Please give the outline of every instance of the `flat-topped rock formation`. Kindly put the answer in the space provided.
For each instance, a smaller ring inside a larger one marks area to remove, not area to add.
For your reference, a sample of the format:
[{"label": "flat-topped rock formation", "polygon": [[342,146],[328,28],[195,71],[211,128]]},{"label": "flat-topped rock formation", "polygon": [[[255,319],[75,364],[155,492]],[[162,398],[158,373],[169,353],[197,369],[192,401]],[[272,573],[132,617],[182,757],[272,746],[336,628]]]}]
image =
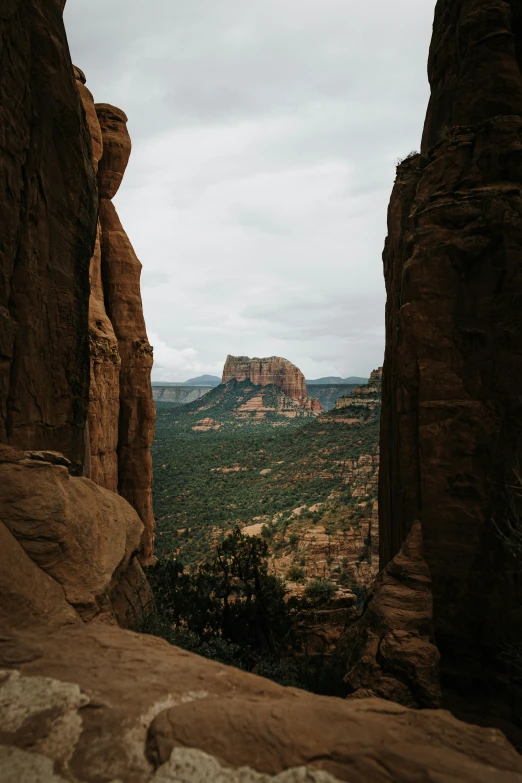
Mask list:
[{"label": "flat-topped rock formation", "polygon": [[298,368],[286,359],[279,357],[260,358],[234,357],[228,354],[223,371],[222,382],[226,383],[231,380],[241,381],[248,380],[256,386],[265,386],[271,384],[279,386],[286,395],[294,400],[305,409],[319,414],[323,409],[319,401],[308,396],[304,375]]}]

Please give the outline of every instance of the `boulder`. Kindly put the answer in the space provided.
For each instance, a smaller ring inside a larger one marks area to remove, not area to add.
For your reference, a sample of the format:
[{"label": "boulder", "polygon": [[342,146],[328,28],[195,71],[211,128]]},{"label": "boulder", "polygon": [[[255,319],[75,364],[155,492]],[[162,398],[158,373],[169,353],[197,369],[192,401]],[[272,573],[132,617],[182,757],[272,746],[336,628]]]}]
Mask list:
[{"label": "boulder", "polygon": [[[64,465],[43,461],[0,445],[0,504],[3,536],[10,551],[14,551],[16,541],[21,550],[5,563],[6,570],[3,577],[12,587],[13,595],[22,595],[29,609],[20,612],[34,617],[41,602],[47,614],[72,617],[78,614],[85,623],[95,619],[135,626],[143,619],[138,607],[133,617],[125,593],[129,593],[128,581],[136,587],[136,596],[130,599],[137,604],[140,583],[144,606],[152,600],[150,589],[141,571],[134,562],[139,548],[143,526],[136,512],[124,499],[84,478],[72,477]],[[34,589],[34,608],[30,608],[31,585]],[[8,600],[7,605],[10,612],[12,602]]]}]

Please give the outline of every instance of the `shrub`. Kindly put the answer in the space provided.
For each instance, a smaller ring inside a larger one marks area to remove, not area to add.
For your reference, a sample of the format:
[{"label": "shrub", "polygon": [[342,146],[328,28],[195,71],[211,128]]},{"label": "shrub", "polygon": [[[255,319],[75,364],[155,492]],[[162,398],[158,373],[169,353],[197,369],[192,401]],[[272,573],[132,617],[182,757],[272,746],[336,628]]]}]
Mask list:
[{"label": "shrub", "polygon": [[317,602],[325,602],[330,601],[337,590],[336,585],[329,580],[321,579],[314,579],[306,585],[305,592],[305,596],[311,600]]},{"label": "shrub", "polygon": [[296,547],[299,541],[299,537],[296,533],[292,533],[289,538],[289,544],[292,548]]},{"label": "shrub", "polygon": [[296,582],[301,581],[305,578],[305,573],[303,568],[296,564],[291,565],[286,574],[286,578],[288,581],[292,581]]}]

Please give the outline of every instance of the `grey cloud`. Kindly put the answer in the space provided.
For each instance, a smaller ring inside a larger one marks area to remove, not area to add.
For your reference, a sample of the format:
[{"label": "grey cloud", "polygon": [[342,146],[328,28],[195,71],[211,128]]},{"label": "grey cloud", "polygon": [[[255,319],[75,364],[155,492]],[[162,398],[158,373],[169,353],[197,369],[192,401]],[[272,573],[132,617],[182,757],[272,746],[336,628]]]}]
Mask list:
[{"label": "grey cloud", "polygon": [[68,0],[65,18],[73,60],[84,69],[95,100],[119,105],[128,113],[134,151],[116,202],[122,221],[143,264],[143,296],[147,324],[157,346],[155,376],[187,378],[200,372],[219,372],[227,353],[266,355],[278,353],[300,364],[306,375],[365,374],[382,362],[384,342],[384,291],[381,256],[386,230],[386,211],[397,159],[418,147],[428,94],[426,63],[434,2],[410,0],[359,2],[344,0],[267,0],[260,2],[232,0]]}]

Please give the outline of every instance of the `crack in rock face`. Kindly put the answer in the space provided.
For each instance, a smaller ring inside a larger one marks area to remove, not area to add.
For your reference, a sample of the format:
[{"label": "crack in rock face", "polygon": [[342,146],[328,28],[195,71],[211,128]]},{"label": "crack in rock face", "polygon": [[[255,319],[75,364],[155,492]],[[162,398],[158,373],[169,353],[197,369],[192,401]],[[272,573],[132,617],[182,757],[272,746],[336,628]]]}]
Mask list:
[{"label": "crack in rock face", "polygon": [[154,783],[220,783],[338,783],[337,779],[325,772],[312,770],[305,767],[300,767],[287,770],[274,776],[259,773],[249,768],[231,769],[222,766],[216,758],[198,750],[182,748],[175,748],[172,753],[170,759],[158,769],[153,779]]},{"label": "crack in rock face", "polygon": [[185,704],[197,700],[205,699],[209,697],[209,692],[203,691],[190,691],[180,696],[175,696],[170,694],[164,699],[150,706],[145,713],[140,716],[132,728],[125,733],[124,744],[134,767],[150,774],[151,766],[150,762],[146,759],[144,751],[147,733],[154,718],[162,712],[170,708],[181,704]]}]

